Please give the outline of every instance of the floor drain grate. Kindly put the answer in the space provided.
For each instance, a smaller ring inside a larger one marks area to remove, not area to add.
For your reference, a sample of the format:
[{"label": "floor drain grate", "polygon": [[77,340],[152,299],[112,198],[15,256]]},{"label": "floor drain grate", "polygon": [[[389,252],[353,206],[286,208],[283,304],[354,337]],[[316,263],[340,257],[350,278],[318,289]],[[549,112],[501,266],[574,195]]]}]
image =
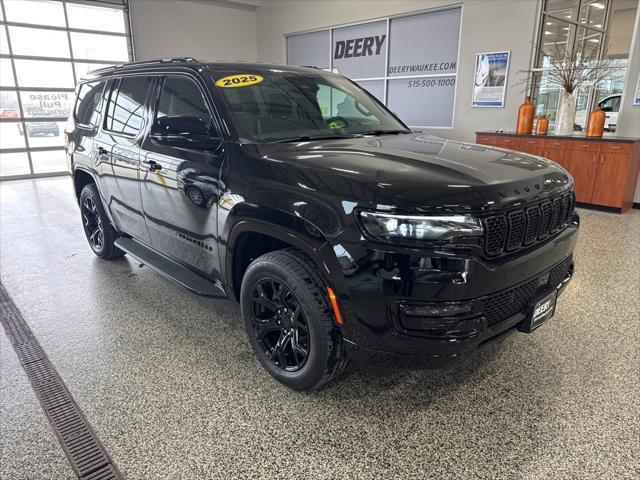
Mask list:
[{"label": "floor drain grate", "polygon": [[99,440],[35,338],[20,313],[2,285],[0,283],[0,321],[28,377],[40,403],[72,467],[79,478],[83,480],[118,480],[122,477],[111,460],[106,450]]}]

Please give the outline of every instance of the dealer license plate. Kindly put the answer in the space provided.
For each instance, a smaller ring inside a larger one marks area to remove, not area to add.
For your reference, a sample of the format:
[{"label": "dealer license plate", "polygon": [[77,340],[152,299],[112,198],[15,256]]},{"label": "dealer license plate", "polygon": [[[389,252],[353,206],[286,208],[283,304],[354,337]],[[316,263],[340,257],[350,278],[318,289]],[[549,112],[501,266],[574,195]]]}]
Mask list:
[{"label": "dealer license plate", "polygon": [[522,324],[520,330],[524,332],[529,333],[536,329],[554,315],[556,306],[557,295],[557,291],[554,290],[552,293],[548,293],[543,297],[531,303],[529,308],[527,317]]}]

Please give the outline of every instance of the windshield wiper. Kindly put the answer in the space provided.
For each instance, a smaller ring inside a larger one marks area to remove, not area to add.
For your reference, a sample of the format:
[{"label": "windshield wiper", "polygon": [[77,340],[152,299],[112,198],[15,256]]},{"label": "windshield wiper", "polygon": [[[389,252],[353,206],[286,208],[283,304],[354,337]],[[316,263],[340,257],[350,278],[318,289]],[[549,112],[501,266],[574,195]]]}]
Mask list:
[{"label": "windshield wiper", "polygon": [[357,132],[361,135],[375,135],[375,136],[391,134],[405,134],[414,133],[410,130],[396,129],[383,130],[385,129],[376,129],[378,130],[374,130],[362,132]]},{"label": "windshield wiper", "polygon": [[315,136],[307,135],[301,135],[301,136],[270,140],[265,143],[283,143],[299,141],[329,140],[330,139],[343,139],[360,138],[362,134],[351,134],[347,135],[343,134],[342,135],[335,134],[331,135],[319,135]]}]

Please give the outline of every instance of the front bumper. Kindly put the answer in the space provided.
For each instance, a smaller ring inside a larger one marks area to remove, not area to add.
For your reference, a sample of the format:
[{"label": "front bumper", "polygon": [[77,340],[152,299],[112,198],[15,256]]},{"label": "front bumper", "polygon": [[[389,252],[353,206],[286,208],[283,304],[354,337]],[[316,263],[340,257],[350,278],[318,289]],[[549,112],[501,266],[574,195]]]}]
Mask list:
[{"label": "front bumper", "polygon": [[[567,228],[544,244],[527,252],[491,262],[472,257],[466,258],[433,255],[426,257],[412,252],[370,251],[368,267],[346,278],[349,299],[342,304],[346,319],[343,334],[348,348],[353,356],[385,356],[389,354],[401,357],[412,364],[439,367],[451,366],[463,361],[482,345],[512,330],[525,319],[529,302],[547,290],[556,289],[561,293],[573,275],[573,251],[577,238],[578,222],[577,215]],[[453,307],[454,315],[447,316],[450,309],[440,307]],[[442,312],[431,316],[431,309]],[[427,313],[421,316],[424,307]]]}]

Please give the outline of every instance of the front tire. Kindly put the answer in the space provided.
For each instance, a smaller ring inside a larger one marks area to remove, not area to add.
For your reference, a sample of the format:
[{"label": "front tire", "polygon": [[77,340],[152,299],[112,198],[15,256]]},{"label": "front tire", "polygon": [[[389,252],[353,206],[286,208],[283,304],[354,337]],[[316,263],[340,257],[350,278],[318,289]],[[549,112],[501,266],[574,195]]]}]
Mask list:
[{"label": "front tire", "polygon": [[344,370],[347,360],[340,332],[333,320],[322,282],[310,260],[295,249],[286,249],[265,254],[253,261],[249,266],[243,278],[241,289],[241,311],[252,348],[263,367],[278,381],[288,387],[297,390],[317,390],[333,380]]},{"label": "front tire", "polygon": [[95,184],[88,184],[82,190],[80,196],[80,208],[84,231],[89,244],[94,253],[99,257],[106,260],[121,258],[126,253],[115,246],[114,242],[117,237],[117,233],[111,224],[107,216],[101,201],[97,188]]}]

